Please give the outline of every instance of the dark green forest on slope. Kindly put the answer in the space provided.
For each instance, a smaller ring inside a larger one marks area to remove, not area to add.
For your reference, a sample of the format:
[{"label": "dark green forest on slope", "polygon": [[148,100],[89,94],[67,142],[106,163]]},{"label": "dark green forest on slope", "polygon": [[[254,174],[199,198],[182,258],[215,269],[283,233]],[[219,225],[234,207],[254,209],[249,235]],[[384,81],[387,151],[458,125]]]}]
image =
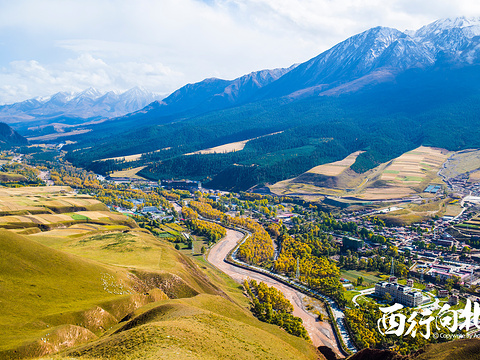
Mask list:
[{"label": "dark green forest on slope", "polygon": [[[453,150],[480,146],[480,67],[473,66],[454,70],[433,69],[429,70],[410,70],[396,77],[395,82],[376,85],[353,94],[317,97],[294,101],[277,99],[254,103],[190,118],[162,120],[162,125],[149,125],[128,131],[128,126],[123,127],[124,132],[101,138],[94,138],[95,132],[87,135],[73,147],[85,149],[69,153],[69,161],[101,173],[134,166],[149,165],[139,174],[151,179],[190,178],[205,181],[207,186],[223,189],[244,190],[256,184],[271,183],[295,176],[319,164],[338,160],[357,150],[365,150],[352,167],[356,172],[363,172],[420,145],[441,147]],[[231,142],[248,139],[280,131],[281,133],[256,139],[247,143],[244,150],[233,153],[183,156],[182,154]],[[141,152],[150,152],[133,164],[112,161],[92,162],[101,158],[132,154]],[[112,126],[113,122],[101,126]],[[151,124],[155,119],[147,119]]]}]

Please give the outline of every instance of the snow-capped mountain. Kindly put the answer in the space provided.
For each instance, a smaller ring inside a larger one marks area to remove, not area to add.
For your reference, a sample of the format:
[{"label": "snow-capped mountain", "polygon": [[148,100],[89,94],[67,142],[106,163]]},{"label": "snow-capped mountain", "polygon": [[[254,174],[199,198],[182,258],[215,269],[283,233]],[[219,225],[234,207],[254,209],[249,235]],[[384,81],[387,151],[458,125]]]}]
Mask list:
[{"label": "snow-capped mountain", "polygon": [[480,44],[480,18],[472,18],[461,17],[452,19],[441,19],[423,27],[416,31],[413,35],[415,41],[427,48],[432,55],[437,59],[447,60],[452,63],[471,63],[478,62],[480,58],[478,48]]},{"label": "snow-capped mountain", "polygon": [[326,95],[356,90],[360,87],[373,83],[388,81],[394,79],[395,75],[405,70],[413,68],[426,68],[440,62],[458,65],[480,63],[480,18],[462,18],[438,20],[415,31],[400,31],[396,29],[383,27],[376,27],[353,36],[299,66],[262,90],[262,98],[289,95],[294,98],[321,94]]},{"label": "snow-capped mountain", "polygon": [[65,117],[84,119],[93,118],[110,118],[124,115],[139,110],[155,100],[161,100],[162,96],[137,87],[135,87],[123,93],[118,94],[112,91],[106,93],[102,93],[96,89],[90,88],[78,93],[59,92],[49,97],[31,99],[18,103],[0,106],[0,120],[5,122],[12,123],[28,120],[43,119]]}]

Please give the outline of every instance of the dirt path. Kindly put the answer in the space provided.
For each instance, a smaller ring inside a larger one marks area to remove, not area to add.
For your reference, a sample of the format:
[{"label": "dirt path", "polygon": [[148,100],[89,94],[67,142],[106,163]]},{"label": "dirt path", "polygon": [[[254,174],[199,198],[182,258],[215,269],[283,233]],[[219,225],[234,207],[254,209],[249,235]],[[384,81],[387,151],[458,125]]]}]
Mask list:
[{"label": "dirt path", "polygon": [[214,246],[210,251],[208,255],[208,261],[222,271],[240,283],[245,279],[248,278],[263,282],[280,290],[293,305],[294,309],[293,315],[301,318],[306,329],[313,343],[316,347],[324,345],[332,348],[335,352],[341,356],[335,338],[331,325],[325,322],[318,322],[313,314],[308,313],[305,309],[302,300],[307,296],[269,277],[245,269],[239,268],[224,262],[224,260],[228,253],[242,238],[243,234],[237,231],[231,230],[227,230],[227,234],[225,238]]}]

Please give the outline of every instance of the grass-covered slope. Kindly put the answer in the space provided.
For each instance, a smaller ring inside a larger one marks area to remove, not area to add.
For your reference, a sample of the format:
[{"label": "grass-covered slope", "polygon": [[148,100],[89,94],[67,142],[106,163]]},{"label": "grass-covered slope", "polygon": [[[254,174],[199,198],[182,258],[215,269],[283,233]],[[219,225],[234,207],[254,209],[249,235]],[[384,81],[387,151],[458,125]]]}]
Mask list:
[{"label": "grass-covered slope", "polygon": [[[128,286],[121,286],[126,283],[127,277],[125,272],[106,267],[92,261],[67,254],[47,247],[25,237],[0,228],[0,302],[1,306],[0,317],[0,358],[8,356],[1,351],[18,347],[23,344],[47,337],[55,329],[56,321],[51,321],[50,316],[88,310],[100,303],[113,300],[125,296],[119,292],[115,293],[113,287],[106,283],[105,279],[121,288],[124,294],[128,294]],[[82,331],[86,334],[86,338],[96,337],[92,331],[84,327]],[[36,346],[31,346],[24,355],[29,355],[30,349],[34,354],[42,351]],[[44,340],[45,347],[48,340]]]},{"label": "grass-covered slope", "polygon": [[263,358],[268,359],[316,359],[317,355],[313,346],[301,339],[290,335],[276,326],[260,322],[248,311],[246,299],[242,294],[239,285],[227,279],[207,263],[199,267],[192,259],[173,249],[171,245],[163,242],[142,230],[131,230],[127,233],[119,233],[88,235],[81,238],[51,238],[34,235],[36,239],[58,249],[102,262],[126,267],[146,286],[143,291],[149,291],[153,288],[159,288],[172,299],[149,304],[135,311],[98,340],[65,352],[70,357],[109,359],[228,359],[232,358],[245,359]]},{"label": "grass-covered slope", "polygon": [[189,258],[174,250],[171,244],[159,240],[145,230],[141,229],[134,229],[127,232],[112,232],[92,234],[88,234],[81,237],[52,237],[41,234],[31,235],[38,241],[65,252],[73,254],[107,264],[113,264],[127,268],[138,278],[151,287],[159,287],[171,298],[187,297],[194,296],[200,293],[217,294],[222,294],[222,291],[212,284],[209,280]]},{"label": "grass-covered slope", "polygon": [[[120,359],[195,358],[203,359],[226,358],[250,359],[257,358],[316,359],[316,349],[307,342],[290,335],[278,327],[260,322],[248,311],[248,304],[239,285],[228,279],[208,264],[175,250],[171,243],[164,242],[122,215],[106,211],[103,204],[91,198],[71,196],[67,191],[51,187],[0,189],[0,269],[0,359],[16,359],[51,355],[59,351],[68,351],[70,357],[84,357]],[[28,235],[18,234],[36,228]],[[72,350],[80,344],[87,344],[80,348]]]},{"label": "grass-covered slope", "polygon": [[160,304],[151,304],[137,311],[130,320],[122,324],[110,335],[91,343],[66,352],[66,356],[83,358],[128,360],[133,359],[289,359],[313,359],[318,358],[313,348],[306,342],[288,335],[277,327],[264,323],[260,323],[249,314],[230,301],[219,296],[199,295],[193,298],[165,301]]}]

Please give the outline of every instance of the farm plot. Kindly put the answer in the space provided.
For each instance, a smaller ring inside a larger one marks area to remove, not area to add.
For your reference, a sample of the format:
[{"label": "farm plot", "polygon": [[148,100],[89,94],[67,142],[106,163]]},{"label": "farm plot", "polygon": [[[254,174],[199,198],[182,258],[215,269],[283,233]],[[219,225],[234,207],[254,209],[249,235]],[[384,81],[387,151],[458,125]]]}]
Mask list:
[{"label": "farm plot", "polygon": [[[48,187],[0,188],[0,227],[20,231],[25,230],[29,234],[40,233],[59,237],[75,235],[86,234],[91,232],[121,230],[128,228],[136,228],[135,222],[122,215],[109,212],[104,204],[95,199],[85,195],[78,196],[67,187],[52,186]],[[85,225],[89,221],[97,222],[96,224]],[[75,225],[84,225],[79,228]],[[102,225],[111,226],[107,228]]]},{"label": "farm plot", "polygon": [[357,195],[360,198],[366,200],[398,199],[421,193],[425,187],[431,183],[436,184],[441,184],[442,182],[437,173],[450,154],[447,150],[420,146],[421,147],[406,153],[395,159],[385,166],[378,179],[379,181],[374,181],[370,183],[364,193]]}]

